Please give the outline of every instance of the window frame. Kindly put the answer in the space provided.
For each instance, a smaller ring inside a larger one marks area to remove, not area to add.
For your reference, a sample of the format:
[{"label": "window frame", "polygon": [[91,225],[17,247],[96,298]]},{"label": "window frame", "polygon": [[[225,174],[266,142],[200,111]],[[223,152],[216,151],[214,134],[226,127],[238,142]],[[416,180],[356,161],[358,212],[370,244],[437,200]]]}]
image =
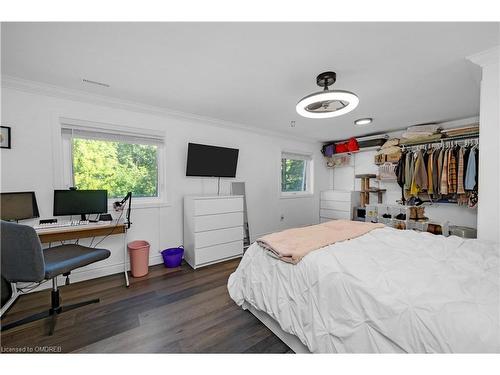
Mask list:
[{"label": "window frame", "polygon": [[[59,176],[55,175],[54,189],[67,189],[74,185],[72,143],[73,135],[68,135],[67,129],[76,129],[91,133],[95,139],[110,140],[106,135],[112,135],[117,137],[116,141],[139,144],[154,144],[157,148],[157,172],[158,196],[154,197],[133,197],[132,202],[132,208],[141,208],[167,206],[169,205],[167,192],[165,170],[166,149],[165,144],[164,133],[155,130],[120,126],[109,124],[62,118],[60,118],[57,134],[60,142],[60,172]],[[118,198],[108,198],[108,210],[112,208],[114,202],[122,199]],[[133,142],[133,137],[137,137],[137,141]],[[54,152],[54,158],[56,158],[58,153]],[[103,138],[98,138],[101,133]]]},{"label": "window frame", "polygon": [[[309,152],[298,151],[282,150],[281,153],[279,162],[279,186],[280,198],[284,199],[291,198],[310,197],[314,195],[314,161],[313,154]],[[291,160],[303,160],[306,162],[305,173],[306,185],[305,190],[297,191],[282,191],[282,162],[283,158]],[[297,159],[293,159],[293,156],[299,157]]]}]

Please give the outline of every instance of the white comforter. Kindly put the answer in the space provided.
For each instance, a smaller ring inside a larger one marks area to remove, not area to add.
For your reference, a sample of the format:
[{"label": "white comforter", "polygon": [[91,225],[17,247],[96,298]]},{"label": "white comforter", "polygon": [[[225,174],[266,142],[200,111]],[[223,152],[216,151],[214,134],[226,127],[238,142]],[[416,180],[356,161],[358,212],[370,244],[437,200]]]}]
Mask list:
[{"label": "white comforter", "polygon": [[255,243],[247,250],[238,268],[229,278],[228,289],[233,300],[242,307],[245,302],[273,317],[284,331],[295,335],[313,352],[500,352],[499,279],[499,248],[476,240],[466,240],[453,236],[447,238],[430,234],[384,228],[375,230],[361,237],[329,246],[311,253],[296,265],[289,264],[272,257]]}]

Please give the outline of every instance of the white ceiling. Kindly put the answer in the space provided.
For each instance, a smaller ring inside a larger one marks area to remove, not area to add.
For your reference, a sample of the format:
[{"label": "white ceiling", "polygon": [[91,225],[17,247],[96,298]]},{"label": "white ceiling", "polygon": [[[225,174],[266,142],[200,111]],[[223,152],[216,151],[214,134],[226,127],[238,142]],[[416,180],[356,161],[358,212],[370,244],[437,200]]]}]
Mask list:
[{"label": "white ceiling", "polygon": [[[2,50],[2,74],[100,94],[208,117],[324,141],[405,127],[412,124],[469,117],[479,114],[479,92],[480,70],[464,57],[499,44],[499,23],[3,23],[1,32]],[[316,120],[301,118],[295,111],[296,102],[303,96],[319,90],[315,83],[316,74],[326,70],[337,71],[337,82],[333,87],[355,92],[360,98],[359,107],[349,114],[334,119]],[[352,121],[362,117],[374,117],[373,127],[355,128]],[[112,86],[107,88],[82,84],[81,78],[104,82]],[[289,127],[292,120],[296,120],[296,128]]]}]

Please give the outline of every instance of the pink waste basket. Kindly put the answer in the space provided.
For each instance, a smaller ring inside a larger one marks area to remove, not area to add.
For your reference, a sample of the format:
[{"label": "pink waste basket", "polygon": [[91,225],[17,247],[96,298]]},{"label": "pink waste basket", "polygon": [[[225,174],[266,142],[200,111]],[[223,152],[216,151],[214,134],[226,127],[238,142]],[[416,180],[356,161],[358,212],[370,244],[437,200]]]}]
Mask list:
[{"label": "pink waste basket", "polygon": [[145,276],[148,272],[149,255],[150,245],[147,241],[141,240],[129,242],[127,247],[130,255],[131,273],[133,277],[140,277]]}]

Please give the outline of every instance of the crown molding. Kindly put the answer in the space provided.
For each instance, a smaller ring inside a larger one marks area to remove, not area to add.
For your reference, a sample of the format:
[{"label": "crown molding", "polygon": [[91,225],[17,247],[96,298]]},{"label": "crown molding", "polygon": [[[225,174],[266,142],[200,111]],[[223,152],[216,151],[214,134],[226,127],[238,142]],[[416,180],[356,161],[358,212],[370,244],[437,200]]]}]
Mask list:
[{"label": "crown molding", "polygon": [[499,64],[500,60],[500,46],[496,46],[490,49],[471,55],[466,58],[473,63],[482,67],[484,67],[495,64]]},{"label": "crown molding", "polygon": [[69,100],[104,106],[158,116],[198,122],[226,129],[235,129],[258,134],[308,143],[317,144],[320,140],[305,136],[296,136],[271,130],[264,129],[244,124],[183,112],[137,102],[125,100],[113,97],[90,93],[82,90],[70,89],[42,82],[29,80],[7,75],[2,75],[1,83],[2,87],[19,91]]}]

